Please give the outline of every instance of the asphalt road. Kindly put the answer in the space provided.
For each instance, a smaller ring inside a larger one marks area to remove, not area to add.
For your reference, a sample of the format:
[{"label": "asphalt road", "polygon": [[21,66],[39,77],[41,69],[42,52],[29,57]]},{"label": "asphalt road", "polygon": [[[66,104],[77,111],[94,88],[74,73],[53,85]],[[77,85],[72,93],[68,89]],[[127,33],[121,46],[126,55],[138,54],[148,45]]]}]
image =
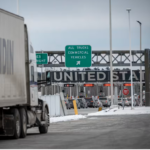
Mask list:
[{"label": "asphalt road", "polygon": [[28,135],[25,139],[21,139],[15,140],[7,138],[1,138],[0,143],[0,148],[5,148],[10,149],[8,148],[18,149],[16,148],[25,149],[48,149],[46,148],[53,149],[83,149],[88,148],[97,149],[95,148],[102,149],[123,149],[121,148],[130,149],[146,149],[144,148],[150,149],[150,115],[135,115],[127,116],[118,116],[96,117],[92,117],[84,119],[74,121],[62,122],[52,124],[49,128],[49,134],[40,134],[36,128],[28,130]]},{"label": "asphalt road", "polygon": [[[80,109],[78,109],[78,114],[85,115],[89,114],[87,113],[92,113],[98,111],[98,108],[83,108],[85,109],[82,108]],[[74,115],[75,113],[74,114],[74,109],[68,109],[68,115]],[[102,109],[107,109],[105,107]]]}]

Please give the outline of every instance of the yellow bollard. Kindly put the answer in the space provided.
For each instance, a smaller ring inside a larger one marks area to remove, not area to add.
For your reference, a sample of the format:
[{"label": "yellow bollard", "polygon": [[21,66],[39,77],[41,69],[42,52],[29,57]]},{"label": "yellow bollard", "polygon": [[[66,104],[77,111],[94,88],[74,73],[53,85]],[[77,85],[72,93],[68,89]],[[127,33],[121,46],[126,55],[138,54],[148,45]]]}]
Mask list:
[{"label": "yellow bollard", "polygon": [[74,109],[75,115],[78,115],[77,104],[76,105],[76,100],[73,100]]},{"label": "yellow bollard", "polygon": [[102,109],[102,107],[99,107],[98,111],[101,111]]}]

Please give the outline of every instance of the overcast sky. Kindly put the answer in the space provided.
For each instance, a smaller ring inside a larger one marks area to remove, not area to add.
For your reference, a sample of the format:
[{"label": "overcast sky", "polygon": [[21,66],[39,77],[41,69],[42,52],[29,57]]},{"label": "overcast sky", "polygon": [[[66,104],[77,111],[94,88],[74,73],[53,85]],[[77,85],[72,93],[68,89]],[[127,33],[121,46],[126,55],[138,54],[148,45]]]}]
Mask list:
[{"label": "overcast sky", "polygon": [[[19,15],[24,17],[25,22],[28,26],[30,34],[30,39],[35,50],[64,50],[66,45],[78,44],[86,44],[91,45],[93,50],[110,50],[109,41],[109,0],[19,0]],[[112,0],[112,46],[113,50],[129,50],[129,39],[128,28],[129,30],[128,14],[125,8],[131,8],[131,30],[132,40],[131,44],[133,50],[140,50],[140,30],[139,25],[136,21],[138,20],[142,22],[142,49],[150,48],[150,0]],[[17,0],[0,0],[0,6],[1,8],[16,14],[17,12]]]}]

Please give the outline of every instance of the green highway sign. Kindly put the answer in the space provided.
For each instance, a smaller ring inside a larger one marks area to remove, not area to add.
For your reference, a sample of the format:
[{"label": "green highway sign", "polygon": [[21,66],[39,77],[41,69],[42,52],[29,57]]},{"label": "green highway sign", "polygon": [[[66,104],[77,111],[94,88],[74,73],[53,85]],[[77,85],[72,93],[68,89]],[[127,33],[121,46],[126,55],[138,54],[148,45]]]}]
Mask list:
[{"label": "green highway sign", "polygon": [[37,53],[36,56],[36,61],[38,65],[45,64],[49,63],[48,62],[48,57],[47,53]]},{"label": "green highway sign", "polygon": [[65,48],[65,66],[68,67],[90,67],[91,65],[91,59],[92,53],[91,46],[89,45],[67,45]]}]

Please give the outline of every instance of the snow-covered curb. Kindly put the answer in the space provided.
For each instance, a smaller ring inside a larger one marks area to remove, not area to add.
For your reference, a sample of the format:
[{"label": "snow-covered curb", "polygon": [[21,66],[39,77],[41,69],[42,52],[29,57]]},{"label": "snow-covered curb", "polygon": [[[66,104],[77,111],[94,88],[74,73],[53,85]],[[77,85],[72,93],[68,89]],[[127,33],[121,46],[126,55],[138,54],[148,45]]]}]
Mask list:
[{"label": "snow-covered curb", "polygon": [[131,110],[131,107],[125,107],[123,111],[122,106],[120,109],[116,108],[110,109],[110,110],[108,109],[93,113],[90,113],[86,116],[99,116],[114,115],[131,115],[146,114],[150,114],[150,107],[133,107],[135,108]]},{"label": "snow-covered curb", "polygon": [[53,123],[63,121],[75,120],[82,119],[86,118],[86,116],[80,115],[72,115],[68,116],[54,117],[50,118],[50,123]]}]

